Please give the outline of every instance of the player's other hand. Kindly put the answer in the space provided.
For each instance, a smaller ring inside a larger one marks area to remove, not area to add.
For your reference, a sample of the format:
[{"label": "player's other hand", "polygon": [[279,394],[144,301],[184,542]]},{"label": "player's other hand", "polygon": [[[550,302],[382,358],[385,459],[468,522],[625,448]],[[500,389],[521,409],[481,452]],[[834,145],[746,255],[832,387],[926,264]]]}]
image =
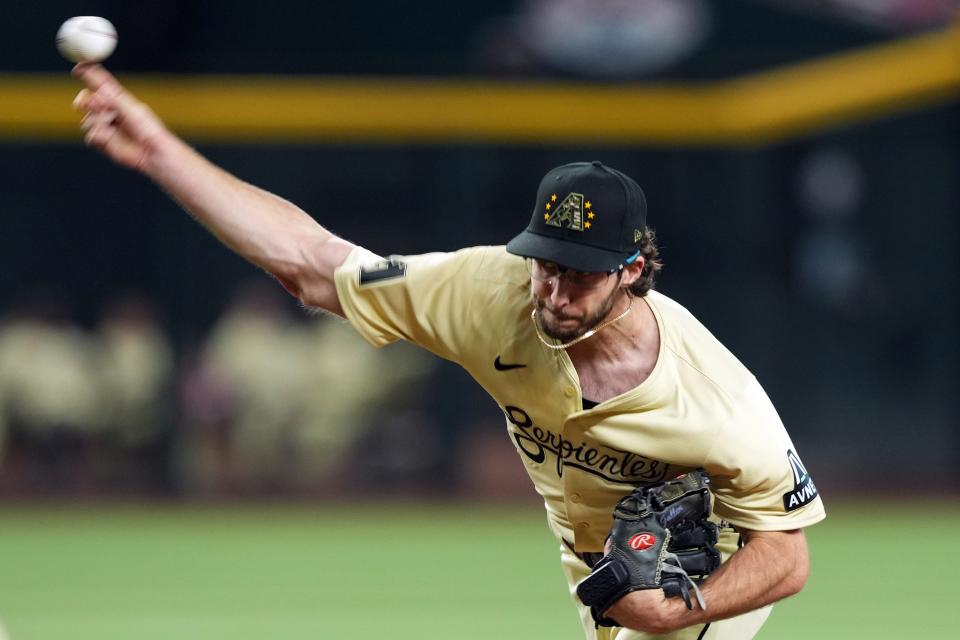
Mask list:
[{"label": "player's other hand", "polygon": [[161,121],[146,105],[139,101],[120,84],[115,77],[99,64],[82,64],[75,65],[72,74],[83,82],[86,87],[80,91],[73,103],[74,109],[83,115],[81,125],[87,145],[101,151],[120,165],[137,170],[144,169],[164,139],[170,135]]},{"label": "player's other hand", "polygon": [[666,598],[662,589],[649,589],[630,592],[614,603],[604,615],[615,620],[623,627],[656,635],[664,635],[697,622],[697,614],[703,611],[688,611],[681,598]]}]

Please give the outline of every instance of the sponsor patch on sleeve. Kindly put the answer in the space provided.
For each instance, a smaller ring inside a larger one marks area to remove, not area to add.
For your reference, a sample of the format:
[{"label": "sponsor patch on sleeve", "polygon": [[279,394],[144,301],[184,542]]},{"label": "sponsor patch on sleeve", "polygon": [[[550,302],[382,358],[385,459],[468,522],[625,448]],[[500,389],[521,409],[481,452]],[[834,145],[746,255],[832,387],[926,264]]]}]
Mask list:
[{"label": "sponsor patch on sleeve", "polygon": [[787,460],[793,474],[794,482],[794,488],[782,496],[785,511],[790,512],[800,508],[812,502],[818,495],[818,491],[809,474],[796,454],[791,450],[787,450]]},{"label": "sponsor patch on sleeve", "polygon": [[389,280],[401,278],[406,275],[407,264],[392,256],[387,259],[369,265],[361,266],[359,273],[359,286],[367,286]]}]

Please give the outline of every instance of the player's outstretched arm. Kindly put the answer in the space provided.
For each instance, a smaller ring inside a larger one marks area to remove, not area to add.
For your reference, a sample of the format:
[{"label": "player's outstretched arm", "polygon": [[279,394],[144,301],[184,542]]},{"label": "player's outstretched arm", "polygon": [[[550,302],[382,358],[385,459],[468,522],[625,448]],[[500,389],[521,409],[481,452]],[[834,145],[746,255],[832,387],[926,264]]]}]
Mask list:
[{"label": "player's outstretched arm", "polygon": [[288,201],[240,180],[208,161],[171,132],[150,109],[131,94],[101,65],[79,64],[72,73],[87,86],[75,98],[74,107],[84,116],[81,124],[87,145],[99,150],[122,166],[139,171],[149,177],[228,247],[253,263],[271,273],[294,295],[306,304],[343,315],[333,281],[334,270],[341,265],[354,246],[329,232],[303,211]]}]

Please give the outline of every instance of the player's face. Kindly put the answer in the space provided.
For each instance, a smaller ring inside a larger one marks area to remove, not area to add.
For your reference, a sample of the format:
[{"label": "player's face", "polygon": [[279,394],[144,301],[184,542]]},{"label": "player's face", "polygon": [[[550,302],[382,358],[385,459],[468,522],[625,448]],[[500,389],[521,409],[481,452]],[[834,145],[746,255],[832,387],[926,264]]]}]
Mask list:
[{"label": "player's face", "polygon": [[626,295],[620,286],[620,273],[608,275],[601,286],[593,288],[585,288],[572,283],[564,277],[545,279],[531,278],[531,290],[537,310],[536,318],[542,332],[550,337],[563,342],[576,339],[601,323],[609,316],[619,300]]}]

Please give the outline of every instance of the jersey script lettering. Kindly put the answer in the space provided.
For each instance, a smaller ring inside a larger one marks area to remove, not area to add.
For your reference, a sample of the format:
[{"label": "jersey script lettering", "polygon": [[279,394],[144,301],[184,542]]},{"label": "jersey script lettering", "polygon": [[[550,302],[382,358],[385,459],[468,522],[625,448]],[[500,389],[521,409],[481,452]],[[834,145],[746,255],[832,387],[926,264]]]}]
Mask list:
[{"label": "jersey script lettering", "polygon": [[562,477],[565,467],[572,467],[614,482],[632,484],[662,481],[666,476],[668,464],[629,452],[599,445],[589,446],[585,443],[577,443],[565,438],[561,435],[535,425],[529,415],[521,408],[509,405],[503,408],[508,420],[515,428],[511,433],[520,451],[535,463],[545,462],[548,452],[555,455],[557,476]]}]

